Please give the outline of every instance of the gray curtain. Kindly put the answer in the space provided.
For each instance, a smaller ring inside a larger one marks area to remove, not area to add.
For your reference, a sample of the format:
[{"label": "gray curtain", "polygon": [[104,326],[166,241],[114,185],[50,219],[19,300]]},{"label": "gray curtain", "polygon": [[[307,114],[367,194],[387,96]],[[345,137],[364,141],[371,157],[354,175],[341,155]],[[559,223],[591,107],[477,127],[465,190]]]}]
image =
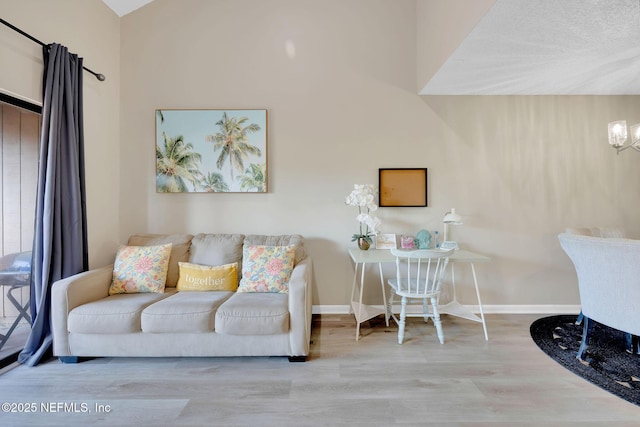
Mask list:
[{"label": "gray curtain", "polygon": [[39,167],[35,221],[35,231],[32,251],[31,300],[32,329],[24,348],[18,358],[19,362],[32,366],[51,356],[52,341],[51,328],[51,286],[56,281],[87,270],[88,266],[86,220],[85,179],[83,138],[82,81],[82,58],[68,52],[66,47],[53,43],[43,49],[44,63],[42,127],[40,140]]}]

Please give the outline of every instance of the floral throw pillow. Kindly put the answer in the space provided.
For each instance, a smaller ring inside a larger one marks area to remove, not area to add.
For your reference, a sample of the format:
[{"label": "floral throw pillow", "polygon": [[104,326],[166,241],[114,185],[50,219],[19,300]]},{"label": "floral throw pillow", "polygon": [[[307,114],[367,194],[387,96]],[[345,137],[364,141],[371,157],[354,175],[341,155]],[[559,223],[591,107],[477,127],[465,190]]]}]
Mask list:
[{"label": "floral throw pillow", "polygon": [[163,293],[164,291],[172,245],[169,244],[154,246],[121,246],[117,252],[109,294],[111,295],[125,293],[141,293],[150,292]]},{"label": "floral throw pillow", "polygon": [[245,245],[243,249],[243,258],[242,277],[237,292],[261,292],[288,293],[289,283],[294,265],[295,245],[282,246]]}]

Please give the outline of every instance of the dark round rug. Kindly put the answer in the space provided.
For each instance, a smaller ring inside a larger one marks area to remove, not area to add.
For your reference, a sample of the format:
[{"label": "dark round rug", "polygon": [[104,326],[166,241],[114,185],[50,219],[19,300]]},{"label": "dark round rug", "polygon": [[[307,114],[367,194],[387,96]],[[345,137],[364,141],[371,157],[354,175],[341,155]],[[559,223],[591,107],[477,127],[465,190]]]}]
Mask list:
[{"label": "dark round rug", "polygon": [[623,333],[595,322],[592,338],[585,357],[585,363],[578,360],[576,355],[580,345],[582,334],[582,325],[575,325],[577,315],[558,315],[539,319],[532,323],[530,330],[531,336],[540,349],[565,368],[605,390],[630,402],[640,406],[640,355],[627,353]]}]

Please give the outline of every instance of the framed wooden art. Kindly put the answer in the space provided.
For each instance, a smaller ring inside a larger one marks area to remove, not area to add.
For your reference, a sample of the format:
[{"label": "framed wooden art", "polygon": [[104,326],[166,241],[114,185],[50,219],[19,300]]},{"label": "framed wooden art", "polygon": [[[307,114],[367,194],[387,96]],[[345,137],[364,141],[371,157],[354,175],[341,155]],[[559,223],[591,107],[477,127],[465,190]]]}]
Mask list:
[{"label": "framed wooden art", "polygon": [[427,168],[405,168],[395,169],[379,168],[379,207],[423,207],[427,206]]},{"label": "framed wooden art", "polygon": [[267,193],[267,110],[237,110],[233,109],[215,110],[182,110],[158,109],[156,113],[156,191],[160,193],[193,192],[205,193],[228,192]]}]

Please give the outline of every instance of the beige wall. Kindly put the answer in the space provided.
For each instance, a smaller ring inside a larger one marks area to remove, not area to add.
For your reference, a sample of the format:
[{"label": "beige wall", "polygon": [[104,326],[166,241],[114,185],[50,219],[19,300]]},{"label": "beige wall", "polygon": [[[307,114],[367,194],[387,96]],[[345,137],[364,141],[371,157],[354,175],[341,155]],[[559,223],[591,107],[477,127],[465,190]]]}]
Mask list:
[{"label": "beige wall", "polygon": [[[477,267],[485,305],[578,304],[577,290],[571,265],[557,244],[556,234],[568,225],[623,226],[633,237],[640,237],[640,229],[633,220],[639,216],[637,152],[616,154],[606,143],[606,122],[618,118],[633,121],[640,118],[639,97],[441,97],[416,95],[419,35],[430,33],[417,25],[417,0],[157,0],[120,20],[98,1],[0,1],[4,18],[48,42],[55,37],[85,57],[85,65],[108,76],[104,84],[85,77],[85,134],[87,146],[91,264],[106,263],[129,234],[136,232],[184,232],[303,233],[316,267],[314,305],[339,306],[348,304],[353,269],[345,251],[357,226],[355,208],[343,204],[354,183],[376,183],[379,167],[429,167],[429,208],[382,208],[383,232],[415,234],[420,228],[441,228],[442,215],[453,206],[462,214],[465,224],[454,229],[461,246],[490,255],[493,262]],[[156,194],[154,179],[154,112],[156,108],[267,108],[269,112],[269,194]],[[0,73],[0,88],[38,99],[41,68],[39,48],[0,27],[0,58],[22,68]],[[379,302],[379,289],[373,268],[368,276],[371,302]],[[462,303],[473,303],[468,287],[462,293]],[[469,284],[469,275],[461,271],[458,279]]]},{"label": "beige wall", "polygon": [[[100,83],[92,74],[84,73],[84,112],[86,163],[87,204],[90,262],[92,267],[103,265],[113,259],[113,254],[118,243],[119,221],[118,217],[119,189],[120,184],[118,170],[119,156],[120,46],[120,24],[118,16],[98,0],[58,0],[54,1],[22,0],[0,0],[2,18],[45,43],[57,42],[68,47],[70,51],[83,57],[85,66],[106,76],[106,81]],[[2,68],[0,75],[0,89],[41,103],[42,55],[40,46],[3,25],[0,25],[0,61]]]},{"label": "beige wall", "polygon": [[[637,153],[616,154],[606,143],[606,123],[615,118],[640,119],[638,97],[421,97],[416,94],[417,45],[416,2],[379,0],[321,1],[280,0],[198,1],[158,0],[122,19],[121,239],[134,232],[191,232],[300,233],[305,236],[317,270],[313,304],[327,306],[348,304],[353,269],[345,251],[356,228],[355,209],[343,204],[354,183],[376,183],[379,167],[429,167],[429,208],[380,208],[384,232],[415,234],[421,228],[441,228],[441,217],[452,206],[463,215],[465,224],[454,230],[462,246],[490,255],[493,261],[478,268],[485,305],[578,304],[577,290],[572,269],[555,236],[567,225],[612,225],[625,227],[634,235],[640,231],[632,219],[639,215]],[[158,108],[269,108],[269,194],[156,194],[154,184],[154,110]],[[373,269],[370,276],[370,301],[380,301]],[[464,303],[474,303],[468,288],[461,293]],[[287,56],[286,45],[295,46],[295,55]],[[460,279],[469,284],[469,275],[461,271]]]},{"label": "beige wall", "polygon": [[639,98],[635,96],[517,96],[475,97],[432,96],[423,98],[438,122],[434,140],[443,140],[442,162],[449,169],[442,172],[442,180],[451,182],[444,191],[464,216],[465,225],[456,228],[457,235],[465,245],[492,256],[492,263],[482,268],[485,300],[491,304],[578,304],[575,274],[572,266],[557,242],[557,233],[572,225],[585,226],[598,225],[624,227],[632,237],[640,237],[637,221],[640,205],[637,198],[640,175],[637,167],[638,153],[626,152],[618,156],[607,144],[606,123],[617,117],[636,120],[640,117]]}]

